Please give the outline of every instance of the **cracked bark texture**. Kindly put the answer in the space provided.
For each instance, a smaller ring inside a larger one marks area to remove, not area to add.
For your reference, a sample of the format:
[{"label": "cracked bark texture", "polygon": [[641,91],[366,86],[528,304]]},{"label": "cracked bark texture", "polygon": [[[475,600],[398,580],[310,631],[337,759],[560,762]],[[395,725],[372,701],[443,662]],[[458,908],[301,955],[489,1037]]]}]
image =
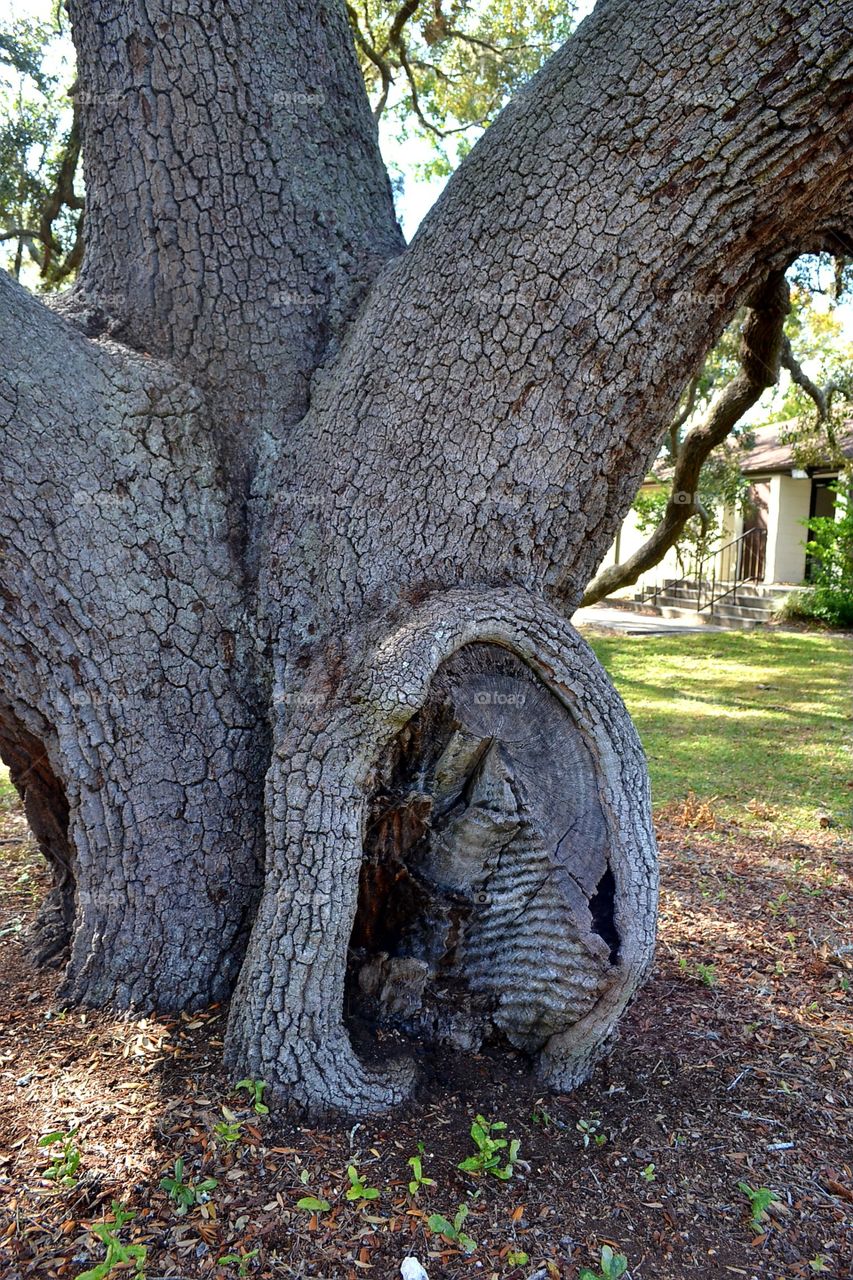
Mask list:
[{"label": "cracked bark texture", "polygon": [[[31,811],[31,799],[42,802],[53,778],[62,780],[61,802],[54,807],[54,830],[41,811],[33,829],[58,875],[63,908],[54,918],[53,950],[71,943],[63,999],[146,1007],[226,997],[239,964],[260,878],[260,782],[265,762],[265,720],[251,682],[253,655],[239,579],[229,547],[227,510],[213,442],[206,434],[202,399],[168,367],[78,334],[4,276],[0,281],[0,313],[6,369],[0,396],[2,501],[0,648],[0,747]],[[73,897],[73,938],[61,932]]]},{"label": "cracked bark texture", "polygon": [[[853,32],[839,5],[604,1],[477,144],[404,254],[340,4],[129,0],[73,6],[90,202],[88,257],[62,321],[4,282],[0,306],[6,361],[0,636],[0,746],[14,763],[40,742],[47,763],[37,807],[58,780],[67,806],[67,846],[45,822],[44,851],[66,861],[74,888],[67,999],[187,1006],[228,992],[254,922],[231,1007],[226,1057],[300,1105],[370,1111],[399,1102],[413,1086],[413,1063],[357,1055],[344,1019],[348,956],[360,932],[359,887],[371,850],[368,826],[390,752],[430,715],[453,716],[484,757],[462,771],[455,818],[434,804],[451,766],[416,760],[433,805],[421,871],[439,896],[469,892],[450,868],[495,866],[501,904],[541,869],[551,894],[518,929],[500,907],[466,935],[453,976],[487,1004],[490,1022],[562,1089],[586,1076],[651,962],[657,872],[644,760],[622,703],[567,619],[623,517],[683,386],[738,305],[801,252],[852,239]],[[484,679],[528,684],[539,720],[472,725],[446,701],[446,674],[487,653]],[[559,1000],[525,1024],[518,992],[537,987],[528,944],[542,934],[542,951],[590,955],[588,1007],[558,975]],[[565,849],[558,827],[580,785],[585,838]],[[472,937],[501,980],[485,985],[466,962]],[[533,788],[530,764],[553,739],[552,759]],[[593,936],[604,898],[613,934]],[[68,882],[58,871],[62,912],[70,913]]]},{"label": "cracked bark texture", "polygon": [[90,327],[103,326],[133,348],[169,357],[207,391],[233,449],[231,467],[259,447],[268,433],[275,439],[305,411],[310,375],[357,305],[381,262],[404,247],[343,9],[337,0],[238,0],[227,5],[206,0],[69,0],[78,61],[77,99],[81,105],[87,188],[87,247],[72,305]]}]

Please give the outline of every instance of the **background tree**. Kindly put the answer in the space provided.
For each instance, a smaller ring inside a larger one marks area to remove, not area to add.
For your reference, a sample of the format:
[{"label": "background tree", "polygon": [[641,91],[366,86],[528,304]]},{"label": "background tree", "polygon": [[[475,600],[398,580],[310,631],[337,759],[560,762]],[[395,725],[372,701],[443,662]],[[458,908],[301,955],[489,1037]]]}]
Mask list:
[{"label": "background tree", "polygon": [[431,158],[421,165],[426,174],[448,175],[521,84],[531,77],[572,32],[574,6],[549,0],[521,3],[517,0],[489,0],[485,3],[472,3],[468,0],[392,3],[382,0],[364,0],[346,6],[375,119],[383,117],[400,142],[418,138],[430,143]]},{"label": "background tree", "polygon": [[346,16],[335,0],[316,6],[249,0],[238,7],[71,0],[87,189],[85,257],[73,288],[50,310],[7,278],[0,281],[0,332],[4,341],[0,654],[2,749],[58,880],[42,948],[69,946],[63,1000],[183,1008],[233,993],[226,1056],[301,1103],[377,1109],[405,1096],[411,1067],[355,1054],[344,1018],[345,997],[456,1043],[495,1035],[535,1056],[544,1078],[564,1089],[585,1076],[651,961],[657,876],[644,759],[621,702],[568,619],[631,502],[684,386],[742,303],[758,316],[779,307],[780,279],[796,256],[850,243],[853,36],[839,7],[794,3],[772,19],[753,0],[662,8],[651,0],[605,0],[487,130],[405,250]]},{"label": "background tree", "polygon": [[[589,605],[637,581],[641,575],[659,564],[670,547],[682,548],[695,566],[710,551],[719,532],[719,513],[748,503],[748,484],[740,471],[740,460],[753,439],[745,419],[770,390],[777,387],[783,370],[790,376],[786,389],[766,411],[764,421],[783,421],[782,441],[792,445],[799,465],[822,463],[847,467],[842,426],[853,386],[853,348],[836,313],[838,306],[849,298],[850,270],[843,255],[822,254],[797,261],[787,273],[788,279],[779,278],[776,293],[756,300],[726,331],[698,374],[686,386],[677,411],[662,438],[662,450],[672,474],[667,488],[640,502],[638,528],[650,536],[628,559],[600,570],[586,588],[582,604]],[[804,372],[805,363],[816,365],[814,378]],[[816,299],[823,299],[827,306],[816,307]]]},{"label": "background tree", "polygon": [[49,73],[45,68],[49,49],[53,44],[58,30],[46,23],[19,20],[0,26],[0,240],[9,251],[7,267],[18,280],[26,260],[31,260],[38,266],[40,286],[51,289],[74,275],[82,260],[83,198],[76,188],[79,184],[80,137],[78,111],[71,103],[59,73]]}]

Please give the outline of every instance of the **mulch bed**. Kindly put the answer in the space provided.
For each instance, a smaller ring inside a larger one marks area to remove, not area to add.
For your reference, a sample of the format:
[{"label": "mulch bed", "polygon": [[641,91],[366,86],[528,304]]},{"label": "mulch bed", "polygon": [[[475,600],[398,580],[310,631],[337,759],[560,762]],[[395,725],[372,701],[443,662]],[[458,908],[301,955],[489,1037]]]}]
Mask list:
[{"label": "mulch bed", "polygon": [[[105,1248],[88,1227],[110,1217],[114,1199],[135,1210],[119,1239],[147,1247],[147,1278],[236,1277],[239,1263],[217,1263],[226,1254],[246,1255],[242,1273],[260,1277],[394,1278],[406,1254],[417,1256],[431,1277],[572,1278],[586,1266],[598,1271],[602,1244],[625,1255],[633,1278],[850,1276],[853,1243],[851,992],[853,980],[849,843],[834,830],[778,839],[754,812],[739,826],[718,822],[710,808],[691,801],[658,817],[663,881],[659,949],[654,973],[624,1019],[615,1050],[586,1085],[568,1097],[547,1094],[521,1058],[500,1054],[423,1060],[425,1079],[417,1101],[397,1114],[359,1123],[337,1119],[309,1125],[287,1114],[256,1115],[218,1063],[226,1009],[173,1018],[120,1019],[101,1012],[57,1009],[51,1002],[58,976],[31,968],[23,940],[45,880],[31,843],[0,846],[0,963],[5,981],[1,1016],[0,1273],[4,1277],[75,1277],[104,1258]],[[462,1173],[457,1164],[473,1150],[468,1128],[477,1112],[507,1125],[506,1135],[520,1139],[520,1162],[507,1182]],[[73,1186],[62,1187],[43,1177],[55,1150],[37,1145],[48,1132],[73,1129],[80,1160]],[[209,1200],[180,1215],[159,1183],[181,1156],[187,1181],[218,1180]],[[478,1245],[469,1257],[428,1226],[430,1214],[453,1215],[462,1203],[470,1208],[463,1229]],[[738,1182],[778,1195],[761,1227],[751,1226],[748,1200]],[[381,1194],[373,1200],[346,1200],[350,1164]],[[212,1134],[228,1107],[242,1133],[233,1148]],[[420,1142],[428,1185],[413,1197],[406,1187]],[[3,816],[0,839],[26,841],[23,817],[14,811]],[[326,1213],[295,1207],[307,1195],[330,1202]],[[131,1276],[132,1264],[109,1274]]]}]

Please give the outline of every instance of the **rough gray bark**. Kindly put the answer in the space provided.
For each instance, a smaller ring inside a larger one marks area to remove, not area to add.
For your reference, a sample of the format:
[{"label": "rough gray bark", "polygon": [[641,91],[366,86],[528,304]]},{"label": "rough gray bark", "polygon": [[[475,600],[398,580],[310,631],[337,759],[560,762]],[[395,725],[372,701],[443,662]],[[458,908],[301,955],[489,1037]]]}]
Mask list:
[{"label": "rough gray bark", "polygon": [[[67,823],[67,852],[56,834],[34,828],[54,866],[62,864],[62,898],[67,903],[71,876],[75,908],[73,939],[55,935],[52,948],[72,945],[63,998],[131,1005],[190,1003],[227,995],[239,963],[260,880],[260,784],[266,761],[264,712],[252,677],[253,641],[229,534],[224,488],[201,397],[168,367],[107,342],[92,342],[54,316],[5,276],[0,279],[5,372],[2,389],[2,601],[0,643],[2,745],[28,802],[41,777],[62,779],[65,809],[55,820]],[[37,768],[19,760],[23,747]]]},{"label": "rough gray bark", "polygon": [[226,6],[182,0],[71,0],[87,180],[87,251],[72,303],[92,330],[103,328],[134,349],[169,358],[204,390],[231,450],[231,471],[261,446],[267,434],[278,440],[306,409],[310,376],[340,333],[383,260],[404,248],[342,5],[335,0],[240,0]]},{"label": "rough gray bark", "polygon": [[[593,656],[566,621],[632,498],[680,389],[736,307],[795,254],[851,232],[850,160],[852,35],[838,6],[793,3],[769,19],[752,1],[679,6],[606,0],[482,139],[404,254],[399,241],[340,5],[264,4],[74,6],[85,93],[81,109],[93,195],[87,263],[64,324],[11,287],[3,290],[2,333],[33,332],[3,379],[9,407],[4,466],[0,695],[19,725],[42,745],[67,797],[76,907],[66,993],[95,1002],[187,1005],[226,991],[255,918],[230,1013],[227,1058],[302,1105],[374,1110],[406,1096],[412,1066],[357,1057],[343,1015],[348,976],[398,1010],[424,975],[420,1030],[442,1000],[444,976],[466,988],[474,1035],[502,1035],[536,1057],[545,1079],[567,1088],[587,1074],[651,961],[657,877],[645,767],[628,715]],[[401,761],[397,857],[430,899],[394,955],[357,955],[372,907],[358,892],[376,858],[370,828],[397,752]],[[526,727],[458,705],[452,691],[473,663],[486,694],[521,681],[535,711]],[[281,82],[287,93],[327,95],[317,116],[275,115],[270,106]],[[548,886],[513,921],[514,869]],[[324,305],[278,313],[270,297],[307,287]],[[555,976],[546,1002],[531,946],[536,939]],[[408,746],[430,722],[460,736],[425,735],[420,761]],[[555,742],[547,767],[536,737],[545,724]],[[495,903],[475,901],[485,874]],[[234,308],[216,309],[233,284]]]}]

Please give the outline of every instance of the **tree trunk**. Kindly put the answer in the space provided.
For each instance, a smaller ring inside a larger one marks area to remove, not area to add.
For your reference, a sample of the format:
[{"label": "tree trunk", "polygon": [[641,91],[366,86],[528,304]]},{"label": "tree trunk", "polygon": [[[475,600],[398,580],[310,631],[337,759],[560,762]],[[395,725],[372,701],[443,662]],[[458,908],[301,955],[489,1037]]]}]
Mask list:
[{"label": "tree trunk", "polygon": [[4,447],[0,744],[20,776],[39,743],[47,761],[36,806],[67,817],[67,846],[50,834],[75,891],[66,998],[138,1006],[191,1004],[228,993],[255,921],[230,1010],[227,1058],[304,1106],[372,1110],[400,1100],[412,1086],[412,1065],[353,1048],[350,1032],[382,1023],[464,1049],[490,1039],[535,1056],[544,1079],[566,1089],[587,1074],[652,959],[657,875],[645,767],[628,715],[593,656],[566,621],[632,499],[682,387],[739,303],[799,253],[851,235],[852,37],[839,8],[792,4],[770,21],[754,2],[677,7],[606,0],[486,133],[404,254],[341,6],[244,0],[240,5],[72,5],[81,64],[80,101],[89,186],[87,259],[62,321],[4,285],[0,325],[14,352],[2,387],[10,405]]}]

